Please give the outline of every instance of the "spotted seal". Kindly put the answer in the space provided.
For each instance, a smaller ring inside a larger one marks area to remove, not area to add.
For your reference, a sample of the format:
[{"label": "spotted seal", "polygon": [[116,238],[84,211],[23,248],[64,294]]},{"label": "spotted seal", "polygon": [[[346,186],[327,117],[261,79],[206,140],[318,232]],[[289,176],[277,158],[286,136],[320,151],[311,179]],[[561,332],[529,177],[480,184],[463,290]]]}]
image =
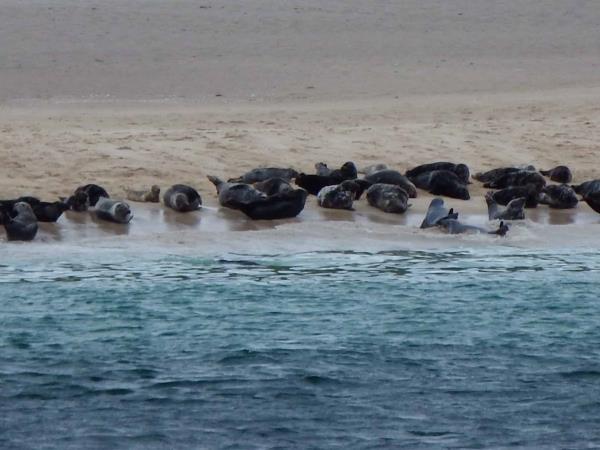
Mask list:
[{"label": "spotted seal", "polygon": [[152,185],[149,190],[141,190],[125,189],[126,196],[127,200],[138,202],[143,202],[158,203],[160,200],[160,187],[156,185]]},{"label": "spotted seal", "polygon": [[423,164],[406,171],[405,175],[410,179],[416,177],[425,173],[440,170],[450,171],[455,173],[463,184],[468,184],[470,181],[470,172],[468,166],[462,163],[458,164],[447,162],[434,162],[436,163]]},{"label": "spotted seal", "polygon": [[130,207],[126,202],[103,197],[100,197],[96,203],[94,211],[95,214],[98,219],[122,224],[126,224],[130,222],[133,217]]},{"label": "spotted seal", "polygon": [[367,200],[370,205],[388,213],[402,214],[411,206],[408,202],[409,197],[407,192],[399,186],[389,184],[377,183],[374,184],[367,190],[366,195]]},{"label": "spotted seal", "polygon": [[372,184],[377,184],[377,183],[397,185],[406,191],[410,198],[417,198],[417,191],[415,185],[406,176],[395,170],[389,169],[385,169],[370,174],[364,177],[365,180]]},{"label": "spotted seal", "polygon": [[572,187],[563,183],[562,185],[549,185],[543,188],[539,197],[539,203],[544,204],[556,209],[570,209],[576,207],[578,203],[578,199],[576,193]]},{"label": "spotted seal", "polygon": [[437,226],[442,219],[449,218],[458,218],[458,214],[452,209],[446,209],[443,198],[435,198],[431,200],[431,201],[427,211],[425,217],[422,222],[420,228],[423,229]]},{"label": "spotted seal", "polygon": [[318,205],[324,208],[353,210],[353,206],[354,194],[341,185],[337,185],[327,186],[322,188],[317,195]]},{"label": "spotted seal", "polygon": [[194,211],[200,208],[202,204],[202,200],[200,194],[193,188],[189,186],[181,184],[175,184],[166,191],[163,196],[163,201],[164,205],[178,212],[187,212]]},{"label": "spotted seal", "polygon": [[265,168],[257,168],[247,172],[240,177],[229,179],[228,182],[233,183],[242,183],[251,184],[264,181],[271,178],[282,178],[289,181],[293,179],[298,175],[297,171],[291,168],[284,168],[269,167]]}]

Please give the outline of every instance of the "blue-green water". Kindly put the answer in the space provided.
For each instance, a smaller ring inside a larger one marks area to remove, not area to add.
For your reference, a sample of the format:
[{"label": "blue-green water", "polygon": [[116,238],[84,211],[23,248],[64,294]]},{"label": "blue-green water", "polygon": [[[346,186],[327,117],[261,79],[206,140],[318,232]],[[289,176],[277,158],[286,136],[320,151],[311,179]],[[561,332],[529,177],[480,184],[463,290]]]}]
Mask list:
[{"label": "blue-green water", "polygon": [[55,264],[46,259],[0,264],[0,448],[344,448],[599,448],[600,444],[600,257],[597,253],[473,252],[310,253],[284,256],[229,256],[220,258],[102,256],[99,263],[82,257]]}]

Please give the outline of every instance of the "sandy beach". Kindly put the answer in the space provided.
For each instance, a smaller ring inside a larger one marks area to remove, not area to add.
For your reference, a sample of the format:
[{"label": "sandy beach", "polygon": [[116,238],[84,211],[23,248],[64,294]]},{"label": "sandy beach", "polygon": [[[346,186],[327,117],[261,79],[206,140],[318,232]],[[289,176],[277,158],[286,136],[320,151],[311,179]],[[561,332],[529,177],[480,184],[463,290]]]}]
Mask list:
[{"label": "sandy beach", "polygon": [[[136,217],[126,230],[94,225],[89,218],[69,214],[56,225],[42,227],[40,241],[76,242],[83,237],[108,243],[108,237],[173,242],[226,244],[232,248],[263,235],[265,243],[281,237],[283,248],[300,234],[315,242],[334,242],[336,246],[355,245],[368,234],[368,246],[378,239],[385,246],[444,245],[448,237],[437,239],[416,230],[431,197],[423,192],[404,217],[381,214],[360,201],[355,212],[323,211],[312,198],[304,212],[294,221],[254,224],[236,212],[218,209],[214,189],[205,176],[232,177],[259,166],[289,166],[308,173],[319,160],[335,167],[350,159],[360,167],[382,161],[401,171],[422,163],[444,160],[467,163],[473,172],[514,164],[530,164],[546,169],[564,163],[572,169],[576,183],[598,177],[600,97],[596,21],[599,13],[592,3],[581,1],[574,8],[559,2],[527,2],[516,11],[510,2],[453,2],[383,2],[371,11],[357,2],[332,2],[325,7],[309,1],[298,7],[275,2],[213,3],[114,2],[102,3],[41,2],[27,6],[8,0],[0,32],[3,42],[0,69],[0,194],[5,198],[31,193],[48,201],[90,181],[103,185],[115,198],[123,195],[125,189],[186,183],[199,189],[206,208],[184,219],[148,205],[132,204]],[[596,242],[600,218],[582,202],[575,211],[551,211],[545,206],[529,212],[526,224],[515,227],[513,242]],[[448,200],[475,224],[486,224],[485,190],[477,182],[469,187],[473,198],[467,202]],[[34,28],[29,39],[17,39],[19,27]],[[332,238],[341,223],[346,233]]]}]

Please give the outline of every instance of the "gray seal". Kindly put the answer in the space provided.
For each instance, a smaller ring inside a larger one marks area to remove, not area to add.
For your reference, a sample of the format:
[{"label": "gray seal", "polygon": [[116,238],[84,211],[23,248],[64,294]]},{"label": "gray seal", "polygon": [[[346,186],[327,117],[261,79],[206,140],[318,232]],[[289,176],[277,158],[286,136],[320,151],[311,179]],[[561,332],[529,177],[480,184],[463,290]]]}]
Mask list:
[{"label": "gray seal", "polygon": [[367,200],[370,205],[388,213],[402,214],[411,206],[408,202],[409,197],[405,190],[396,185],[377,183],[369,188],[366,193]]},{"label": "gray seal", "polygon": [[465,200],[470,200],[470,195],[467,186],[462,182],[457,174],[453,172],[445,170],[433,170],[435,171],[425,172],[411,179],[418,188],[426,190],[435,195],[442,195],[453,198]]},{"label": "gray seal", "polygon": [[578,185],[571,185],[575,192],[583,196],[584,197],[594,192],[600,192],[600,179],[596,179],[594,180],[590,180],[582,183]]},{"label": "gray seal", "polygon": [[453,209],[448,209],[445,207],[444,200],[440,198],[434,198],[430,203],[426,215],[421,224],[420,228],[423,229],[438,226],[440,221],[446,218],[458,218],[458,214],[454,213]]},{"label": "gray seal", "polygon": [[449,162],[434,162],[436,163],[423,164],[407,171],[405,175],[410,179],[425,173],[440,170],[446,170],[455,173],[463,184],[468,184],[470,179],[470,172],[468,166],[464,164],[457,164]]},{"label": "gray seal", "polygon": [[198,192],[193,188],[189,186],[180,184],[177,184],[170,187],[165,193],[163,197],[163,201],[166,206],[178,212],[187,212],[194,211],[200,208],[202,204],[202,200]]},{"label": "gray seal", "polygon": [[95,214],[98,219],[122,224],[126,224],[130,222],[133,217],[130,207],[126,202],[103,197],[100,197],[95,206]]},{"label": "gray seal", "polygon": [[561,165],[546,171],[544,170],[540,170],[541,174],[548,177],[553,181],[560,183],[570,183],[572,180],[572,174],[570,170],[567,166]]},{"label": "gray seal", "polygon": [[249,171],[240,177],[228,180],[228,182],[235,183],[242,183],[251,184],[264,181],[271,178],[282,178],[289,181],[295,178],[298,174],[298,172],[290,168],[281,168],[270,167],[266,168],[257,168]]},{"label": "gray seal", "polygon": [[290,192],[294,190],[289,181],[282,178],[271,178],[264,181],[260,182],[254,184],[254,187],[258,190],[268,195],[268,196],[277,194],[282,193]]},{"label": "gray seal", "polygon": [[3,213],[4,217],[2,221],[6,231],[7,240],[12,241],[30,241],[34,239],[38,230],[38,222],[32,208],[28,203],[22,202],[16,202],[9,213]]},{"label": "gray seal", "polygon": [[317,195],[318,205],[324,208],[353,210],[354,193],[341,185],[334,185],[330,186],[327,186],[321,189]]},{"label": "gray seal", "polygon": [[252,186],[246,183],[228,182],[223,181],[217,177],[209,175],[208,178],[216,187],[218,198],[220,205],[226,207],[234,209],[241,209],[242,206],[257,201],[266,199],[268,196],[263,192],[261,192]]},{"label": "gray seal", "polygon": [[141,190],[125,189],[126,197],[128,200],[138,202],[143,202],[158,203],[160,200],[160,187],[156,185],[152,185],[149,190]]},{"label": "gray seal", "polygon": [[498,219],[505,220],[524,220],[525,216],[524,209],[526,201],[526,197],[523,197],[511,200],[506,207],[501,209],[498,203],[494,200],[492,192],[488,192],[485,197],[488,208],[488,212],[489,220],[494,220]]},{"label": "gray seal", "polygon": [[537,185],[538,189],[543,188],[546,184],[544,177],[538,172],[526,170],[519,170],[507,173],[491,181],[484,183],[484,187],[495,189],[503,189],[508,187],[521,186],[529,184]]},{"label": "gray seal", "polygon": [[417,198],[417,191],[415,185],[405,176],[396,170],[384,169],[373,173],[364,177],[365,180],[372,184],[377,184],[377,183],[397,185],[406,191],[410,198]]},{"label": "gray seal", "polygon": [[578,203],[578,199],[576,193],[572,187],[563,183],[562,185],[549,185],[543,188],[539,196],[539,203],[544,204],[556,209],[568,209],[575,208]]}]

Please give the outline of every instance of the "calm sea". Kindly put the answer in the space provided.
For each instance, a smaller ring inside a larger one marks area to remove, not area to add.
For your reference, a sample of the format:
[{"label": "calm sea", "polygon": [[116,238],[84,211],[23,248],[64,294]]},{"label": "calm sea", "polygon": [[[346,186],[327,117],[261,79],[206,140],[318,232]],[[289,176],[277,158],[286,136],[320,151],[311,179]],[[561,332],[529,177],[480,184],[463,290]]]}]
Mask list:
[{"label": "calm sea", "polygon": [[131,257],[124,254],[103,254],[93,262],[89,257],[3,261],[0,266],[0,448],[70,449],[195,448],[283,449],[340,448],[595,448],[600,447],[600,256],[596,253],[556,253],[489,249],[457,252],[307,253],[288,255],[225,255],[217,259],[168,256]]}]

